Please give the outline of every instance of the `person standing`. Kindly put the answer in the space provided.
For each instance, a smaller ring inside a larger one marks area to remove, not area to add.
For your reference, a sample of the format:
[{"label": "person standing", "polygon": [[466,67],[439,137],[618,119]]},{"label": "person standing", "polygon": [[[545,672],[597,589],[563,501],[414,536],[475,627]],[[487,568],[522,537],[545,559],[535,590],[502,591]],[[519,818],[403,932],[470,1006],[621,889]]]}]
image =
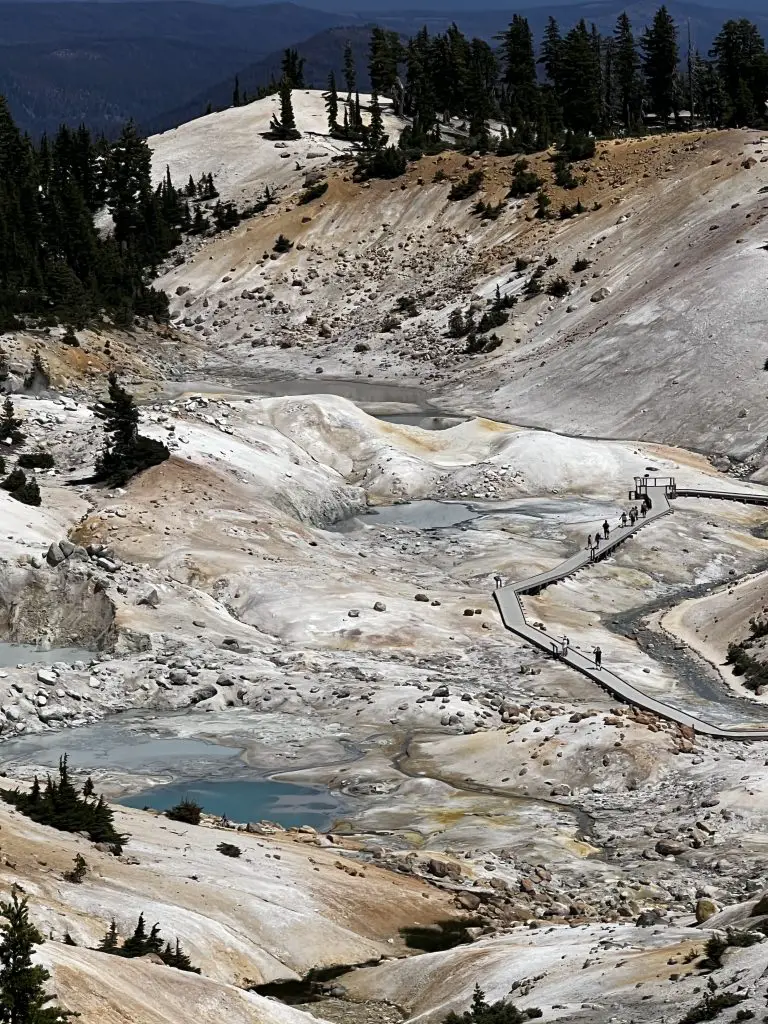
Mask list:
[{"label": "person standing", "polygon": [[647,507],[644,501],[641,507],[641,515],[643,519],[645,519],[647,514]]},{"label": "person standing", "polygon": [[626,511],[622,511],[621,518],[621,523],[622,527],[626,527],[627,525],[627,515]]},{"label": "person standing", "polygon": [[596,553],[599,549],[600,545],[600,535],[596,533],[595,537],[595,541],[594,545]]},{"label": "person standing", "polygon": [[603,524],[602,530],[603,528],[604,537],[606,540],[609,538],[610,528],[607,518]]},{"label": "person standing", "polygon": [[592,549],[592,536],[593,535],[589,534],[587,540],[587,549]]},{"label": "person standing", "polygon": [[568,637],[565,634],[562,639],[562,656],[567,657],[569,650],[569,646],[570,642]]},{"label": "person standing", "polygon": [[501,575],[497,573],[494,577],[496,589],[501,589],[503,581]]},{"label": "person standing", "polygon": [[596,646],[593,651],[595,663],[595,667],[600,670],[602,666],[602,652],[600,647]]}]

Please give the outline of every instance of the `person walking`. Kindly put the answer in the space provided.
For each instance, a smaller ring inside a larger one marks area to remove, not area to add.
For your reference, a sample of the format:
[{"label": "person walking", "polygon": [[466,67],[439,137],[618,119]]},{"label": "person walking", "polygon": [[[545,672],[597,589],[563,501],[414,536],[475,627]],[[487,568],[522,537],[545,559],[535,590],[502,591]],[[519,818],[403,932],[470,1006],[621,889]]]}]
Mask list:
[{"label": "person walking", "polygon": [[600,647],[596,646],[593,650],[595,665],[596,669],[601,669],[602,665],[602,652]]},{"label": "person walking", "polygon": [[609,538],[610,528],[607,518],[603,524],[602,530],[603,528],[604,537],[606,540]]},{"label": "person walking", "polygon": [[592,544],[592,536],[593,535],[589,534],[587,540],[587,548],[591,550],[593,545]]},{"label": "person walking", "polygon": [[594,545],[596,553],[599,549],[600,545],[600,535],[596,533],[595,537],[595,541]]},{"label": "person walking", "polygon": [[566,634],[562,639],[562,656],[566,658],[568,654],[570,641]]},{"label": "person walking", "polygon": [[626,511],[622,511],[621,518],[621,523],[622,527],[626,527],[627,525],[627,515]]},{"label": "person walking", "polygon": [[630,509],[629,517],[630,525],[632,528],[634,526],[636,517],[635,518],[635,513],[634,509]]},{"label": "person walking", "polygon": [[645,503],[645,502],[642,503],[640,512],[643,519],[645,519],[647,514],[647,507]]}]

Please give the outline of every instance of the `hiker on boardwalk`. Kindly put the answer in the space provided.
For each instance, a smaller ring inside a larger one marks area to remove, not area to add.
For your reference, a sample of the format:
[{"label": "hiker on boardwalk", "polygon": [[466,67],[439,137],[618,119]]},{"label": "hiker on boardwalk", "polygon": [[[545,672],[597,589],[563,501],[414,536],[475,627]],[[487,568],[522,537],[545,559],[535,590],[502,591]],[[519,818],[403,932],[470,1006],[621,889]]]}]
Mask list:
[{"label": "hiker on boardwalk", "polygon": [[602,652],[600,647],[596,646],[593,650],[595,665],[596,669],[601,669],[602,665]]},{"label": "hiker on boardwalk", "polygon": [[595,537],[594,548],[596,553],[599,549],[600,545],[600,537],[599,533],[595,535]]},{"label": "hiker on boardwalk", "polygon": [[565,657],[568,655],[570,642],[568,636],[564,635],[561,642],[562,652],[562,656]]},{"label": "hiker on boardwalk", "polygon": [[634,526],[636,519],[636,513],[634,508],[631,508],[629,514],[630,526]]},{"label": "hiker on boardwalk", "polygon": [[592,544],[592,536],[593,535],[589,534],[587,540],[587,549],[591,550],[593,545]]},{"label": "hiker on boardwalk", "polygon": [[626,528],[627,524],[627,515],[626,511],[622,511],[621,516],[621,526]]},{"label": "hiker on boardwalk", "polygon": [[640,512],[640,513],[643,519],[645,519],[647,514],[647,506],[645,502],[644,501],[641,507]]},{"label": "hiker on boardwalk", "polygon": [[557,642],[552,639],[551,644],[552,655],[554,659],[559,659],[560,653]]},{"label": "hiker on boardwalk", "polygon": [[500,589],[503,584],[503,580],[501,574],[497,573],[494,577],[496,589]]},{"label": "hiker on boardwalk", "polygon": [[610,527],[607,518],[604,522],[602,527],[605,540],[609,539]]}]

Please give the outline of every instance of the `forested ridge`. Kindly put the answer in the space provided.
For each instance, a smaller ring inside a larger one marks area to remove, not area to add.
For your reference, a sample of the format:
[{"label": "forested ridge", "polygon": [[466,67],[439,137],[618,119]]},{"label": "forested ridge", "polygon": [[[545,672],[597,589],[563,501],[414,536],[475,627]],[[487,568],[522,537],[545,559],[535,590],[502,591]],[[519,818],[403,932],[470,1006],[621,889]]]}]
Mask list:
[{"label": "forested ridge", "polygon": [[[130,123],[114,142],[92,138],[87,129],[62,127],[54,138],[43,137],[38,144],[23,136],[14,122],[4,98],[0,97],[0,325],[3,329],[62,321],[80,327],[107,317],[120,327],[131,327],[135,314],[167,320],[168,304],[166,295],[149,284],[158,264],[179,241],[190,220],[189,208],[168,178],[157,188],[152,188],[150,148]],[[104,208],[111,214],[111,227],[99,231],[94,216]]]}]

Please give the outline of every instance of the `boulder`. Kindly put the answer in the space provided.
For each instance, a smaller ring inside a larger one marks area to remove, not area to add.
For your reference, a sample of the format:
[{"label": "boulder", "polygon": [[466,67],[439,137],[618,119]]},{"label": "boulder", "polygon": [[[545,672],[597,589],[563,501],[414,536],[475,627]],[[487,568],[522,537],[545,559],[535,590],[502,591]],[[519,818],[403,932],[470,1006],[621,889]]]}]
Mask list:
[{"label": "boulder", "polygon": [[190,704],[194,705],[216,696],[217,692],[216,687],[210,684],[209,685],[201,687],[194,691],[189,698]]},{"label": "boulder", "polygon": [[759,916],[768,915],[768,892],[764,892],[757,901],[752,911],[750,916]]},{"label": "boulder", "polygon": [[720,906],[712,899],[705,897],[697,900],[695,910],[695,914],[697,923],[701,924],[705,922],[720,911]]},{"label": "boulder", "polygon": [[63,539],[59,541],[58,546],[65,558],[69,558],[74,553],[75,545],[67,539]]},{"label": "boulder", "polygon": [[373,606],[373,610],[380,612],[386,612],[386,604],[381,601],[376,601]]},{"label": "boulder", "polygon": [[160,603],[160,599],[156,589],[154,587],[145,595],[137,600],[137,605],[145,605],[156,609]]},{"label": "boulder", "polygon": [[188,681],[189,677],[187,671],[183,669],[172,669],[169,674],[169,680],[174,685],[185,685]]},{"label": "boulder", "polygon": [[658,924],[662,921],[663,917],[660,911],[655,909],[649,909],[641,912],[634,923],[638,927],[652,927]]},{"label": "boulder", "polygon": [[37,673],[37,680],[47,685],[55,685],[58,681],[58,675],[53,669],[40,669]]},{"label": "boulder", "polygon": [[660,839],[655,845],[656,852],[663,856],[677,856],[686,851],[687,847],[682,843],[678,841]]},{"label": "boulder", "polygon": [[611,294],[610,288],[603,286],[597,290],[591,295],[590,300],[591,302],[596,303],[603,301],[608,298]]},{"label": "boulder", "polygon": [[420,592],[415,595],[414,600],[418,602],[428,602],[429,600],[428,595],[424,593]]},{"label": "boulder", "polygon": [[60,565],[66,559],[59,545],[52,542],[46,554],[46,560],[49,565],[53,567]]}]

